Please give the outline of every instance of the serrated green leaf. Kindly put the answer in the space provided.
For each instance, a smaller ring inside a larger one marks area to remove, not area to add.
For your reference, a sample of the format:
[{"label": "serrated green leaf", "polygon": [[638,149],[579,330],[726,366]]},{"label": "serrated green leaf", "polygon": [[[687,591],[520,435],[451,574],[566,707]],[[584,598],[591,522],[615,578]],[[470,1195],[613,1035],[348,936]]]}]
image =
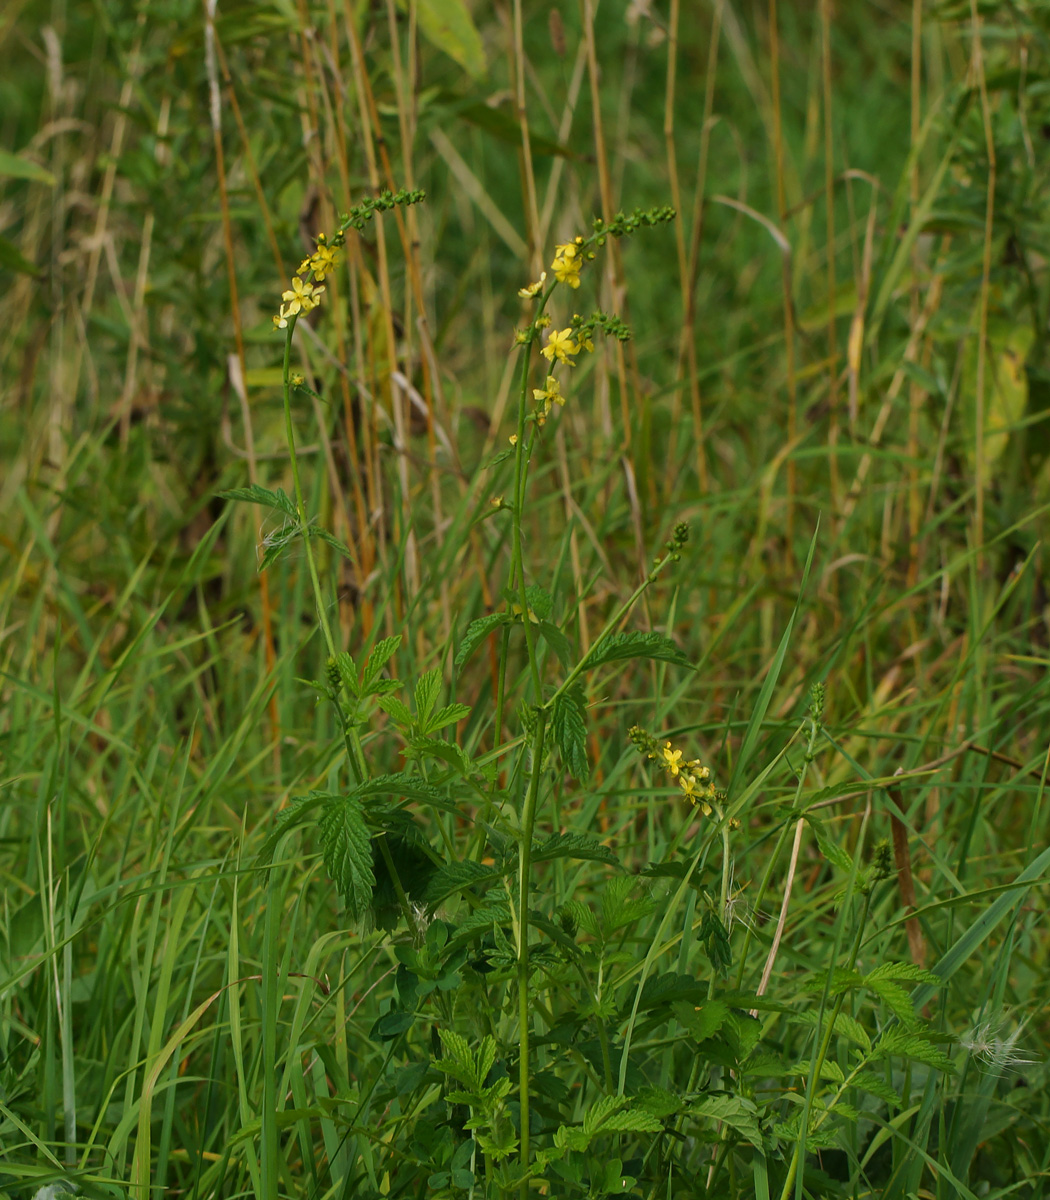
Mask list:
[{"label": "serrated green leaf", "polygon": [[360,919],[368,909],[376,882],[372,864],[370,831],[365,821],[363,808],[356,796],[329,796],[324,799],[319,824],[324,859],[327,870],[343,896],[348,909],[353,919]]},{"label": "serrated green leaf", "polygon": [[393,695],[385,695],[378,702],[378,707],[388,714],[404,730],[410,730],[414,722],[412,713],[402,701]]},{"label": "serrated green leaf", "polygon": [[343,685],[352,696],[358,698],[360,685],[357,666],[352,656],[347,652],[340,652],[335,657],[335,665]]},{"label": "serrated green leaf", "polygon": [[844,874],[849,875],[853,869],[853,859],[848,853],[829,838],[824,828],[823,822],[809,816],[808,820],[815,837],[822,856]]},{"label": "serrated green leaf", "polygon": [[688,1001],[688,1008],[700,1004],[707,996],[707,985],[693,976],[671,971],[650,976],[645,982],[637,1002],[637,1012],[647,1012],[659,1007]]},{"label": "serrated green leaf", "polygon": [[674,644],[668,637],[655,632],[624,632],[609,635],[599,640],[585,656],[584,663],[587,669],[592,669],[610,662],[641,658],[670,662],[680,666],[691,667],[691,662]]},{"label": "serrated green leaf", "polygon": [[561,753],[564,764],[574,778],[585,783],[590,774],[586,751],[586,711],[582,691],[575,686],[557,696],[551,714],[551,726],[553,735]]},{"label": "serrated green leaf", "polygon": [[474,620],[467,627],[454,660],[456,670],[460,670],[476,648],[492,631],[509,623],[512,616],[507,612],[496,612]]},{"label": "serrated green leaf", "polygon": [[414,696],[417,718],[422,728],[426,728],[427,721],[436,703],[441,687],[441,675],[439,669],[433,669],[421,675],[416,682],[414,690]]},{"label": "serrated green leaf", "polygon": [[540,622],[549,620],[553,607],[553,599],[550,593],[540,585],[528,585],[525,590],[527,606]]},{"label": "serrated green leaf", "polygon": [[613,1113],[605,1120],[597,1131],[601,1134],[612,1132],[656,1133],[662,1130],[662,1122],[654,1115],[644,1109],[626,1109]]},{"label": "serrated green leaf", "polygon": [[898,1106],[902,1103],[900,1095],[885,1078],[872,1071],[864,1069],[856,1073],[851,1080],[851,1086],[883,1100],[888,1104]]},{"label": "serrated green leaf", "polygon": [[293,521],[298,522],[298,515],[294,502],[281,488],[271,490],[253,483],[250,487],[231,489],[218,493],[219,498],[245,501],[281,511]]},{"label": "serrated green leaf", "polygon": [[913,1007],[909,992],[897,982],[884,978],[871,979],[870,975],[865,982],[868,987],[877,994],[898,1019],[906,1025],[913,1025],[918,1019]]},{"label": "serrated green leaf", "polygon": [[762,1134],[758,1121],[758,1111],[754,1103],[743,1097],[727,1095],[709,1095],[690,1105],[686,1111],[692,1116],[712,1122],[719,1122],[735,1130],[753,1145],[759,1148],[763,1146]]},{"label": "serrated green leaf", "polygon": [[680,1024],[686,1029],[699,1041],[704,1041],[718,1033],[730,1013],[728,1006],[724,1001],[717,999],[710,999],[698,1006],[681,1001],[675,1002],[672,1006],[672,1010]]},{"label": "serrated green leaf", "polygon": [[863,978],[869,982],[878,979],[890,979],[926,983],[938,987],[943,986],[944,981],[932,971],[912,963],[885,962],[875,967]]},{"label": "serrated green leaf", "polygon": [[388,795],[396,795],[429,803],[433,801],[446,799],[444,793],[434,786],[413,775],[403,772],[375,776],[354,788],[353,794],[360,798]]},{"label": "serrated green leaf", "polygon": [[400,634],[383,639],[376,643],[369,656],[364,671],[362,694],[366,695],[370,694],[372,685],[378,678],[380,672],[400,646],[402,638]]},{"label": "serrated green leaf", "polygon": [[474,1084],[475,1070],[474,1058],[466,1038],[454,1030],[442,1028],[437,1031],[445,1051],[445,1056],[432,1064],[444,1073],[449,1074],[469,1087]]},{"label": "serrated green leaf", "polygon": [[450,896],[480,883],[493,880],[500,877],[504,873],[495,867],[469,861],[449,863],[439,868],[431,878],[427,886],[424,898],[428,905],[436,905]]},{"label": "serrated green leaf", "polygon": [[[494,1064],[496,1055],[496,1041],[491,1035],[486,1035],[483,1040],[476,1054],[475,1076],[478,1086],[483,1086]],[[493,1086],[497,1089],[502,1082],[510,1086],[509,1078],[498,1082]]]},{"label": "serrated green leaf", "polygon": [[556,626],[548,621],[541,620],[539,626],[540,634],[551,648],[563,666],[568,670],[572,665],[573,655],[571,643],[565,634]]},{"label": "serrated green leaf", "polygon": [[894,1026],[884,1031],[872,1051],[872,1058],[881,1058],[895,1056],[910,1058],[945,1072],[954,1072],[954,1065],[949,1057],[920,1034],[900,1026]]},{"label": "serrated green leaf", "polygon": [[[860,1023],[850,1015],[841,1011],[836,1017],[834,1030],[835,1034],[855,1043],[861,1046],[867,1054],[871,1052],[871,1042],[869,1036]],[[791,1019],[793,1023],[815,1027],[820,1023],[821,1019],[819,1012],[813,1009],[796,1012]]]},{"label": "serrated green leaf", "polygon": [[458,744],[434,738],[414,737],[410,742],[410,751],[406,754],[412,758],[431,757],[453,766],[464,778],[468,778],[475,772],[476,766]]},{"label": "serrated green leaf", "polygon": [[571,833],[556,833],[548,836],[545,840],[534,847],[532,857],[533,863],[561,858],[570,858],[603,862],[610,865],[619,866],[619,860],[614,852],[590,835]]},{"label": "serrated green leaf", "polygon": [[448,726],[457,722],[470,714],[471,710],[469,706],[458,703],[452,703],[441,707],[435,712],[431,716],[425,723],[425,730],[426,734],[432,734]]},{"label": "serrated green leaf", "polygon": [[310,525],[309,530],[310,536],[319,539],[336,550],[349,560],[353,561],[353,553],[347,545],[328,531],[320,527]]}]

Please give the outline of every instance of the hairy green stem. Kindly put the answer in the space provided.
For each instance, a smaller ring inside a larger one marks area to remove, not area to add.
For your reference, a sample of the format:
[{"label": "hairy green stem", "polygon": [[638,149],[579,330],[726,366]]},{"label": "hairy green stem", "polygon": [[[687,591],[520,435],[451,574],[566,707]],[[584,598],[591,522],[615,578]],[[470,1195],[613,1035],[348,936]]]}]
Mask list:
[{"label": "hairy green stem", "polygon": [[285,426],[300,530],[303,540],[318,618],[324,637],[329,656],[335,657],[336,647],[326,613],[315,560],[312,548],[295,447],[294,425],[292,420],[290,363],[293,333],[297,318],[294,314],[288,319],[283,362],[283,383]]},{"label": "hairy green stem", "polygon": [[530,748],[532,770],[521,820],[519,854],[518,928],[519,932],[518,957],[519,1047],[520,1162],[523,1177],[520,1186],[521,1200],[527,1200],[529,1189],[527,1176],[530,1158],[529,1111],[530,1056],[529,1052],[530,1022],[528,989],[529,967],[529,878],[531,870],[532,837],[537,807],[546,721],[546,712],[540,708]]}]

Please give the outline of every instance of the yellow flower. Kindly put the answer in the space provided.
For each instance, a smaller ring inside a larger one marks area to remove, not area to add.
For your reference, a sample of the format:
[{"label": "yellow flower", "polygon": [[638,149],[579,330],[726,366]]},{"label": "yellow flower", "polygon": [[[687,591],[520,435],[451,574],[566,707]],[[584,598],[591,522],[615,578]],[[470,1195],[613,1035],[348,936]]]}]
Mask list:
[{"label": "yellow flower", "polygon": [[518,439],[518,434],[511,434],[508,439],[511,446],[516,446]]},{"label": "yellow flower", "polygon": [[288,309],[282,304],[279,309],[279,313],[273,316],[274,329],[282,329],[287,328],[289,316],[293,315],[292,311]]},{"label": "yellow flower", "polygon": [[664,765],[671,775],[677,777],[681,768],[681,762],[683,755],[681,750],[672,749],[671,743],[668,740],[661,752],[664,761]]},{"label": "yellow flower", "polygon": [[305,283],[298,275],[292,278],[292,288],[282,293],[282,298],[287,304],[287,315],[294,315],[300,312],[307,313],[320,303],[320,295],[325,289],[321,287],[316,287],[310,283]]},{"label": "yellow flower", "polygon": [[572,339],[572,328],[566,328],[559,331],[555,330],[550,333],[547,345],[543,348],[542,353],[552,363],[555,359],[574,367],[574,362],[570,356],[579,352],[578,344]]},{"label": "yellow flower", "polygon": [[336,251],[323,242],[319,242],[317,249],[309,261],[315,278],[319,282],[323,281],[327,274],[331,273],[336,264]]},{"label": "yellow flower", "polygon": [[551,266],[557,280],[561,283],[565,283],[575,289],[579,287],[581,282],[579,273],[582,265],[582,260],[577,247],[575,243],[556,245],[556,256]]},{"label": "yellow flower", "polygon": [[538,296],[541,291],[546,278],[546,272],[542,272],[539,280],[524,287],[518,290],[518,297],[525,299],[533,299]]},{"label": "yellow flower", "polygon": [[689,773],[683,772],[678,777],[678,783],[685,796],[694,806],[699,807],[705,816],[711,815],[712,810],[708,800],[710,793],[710,788],[702,788],[695,777]]},{"label": "yellow flower", "polygon": [[542,425],[542,420],[551,410],[552,403],[556,403],[563,407],[565,403],[565,397],[561,394],[559,381],[553,375],[547,375],[544,389],[533,389],[534,400],[543,404],[542,412],[536,415]]}]

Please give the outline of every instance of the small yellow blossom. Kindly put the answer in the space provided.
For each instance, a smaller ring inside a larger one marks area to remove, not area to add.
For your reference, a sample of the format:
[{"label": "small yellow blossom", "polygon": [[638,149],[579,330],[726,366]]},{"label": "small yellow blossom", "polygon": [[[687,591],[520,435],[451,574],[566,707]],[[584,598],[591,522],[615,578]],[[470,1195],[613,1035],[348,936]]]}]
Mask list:
[{"label": "small yellow blossom", "polygon": [[538,329],[549,327],[551,323],[551,318],[547,313],[536,320],[535,327]]},{"label": "small yellow blossom", "polygon": [[552,331],[549,336],[547,345],[543,348],[542,353],[552,363],[556,359],[571,366],[576,365],[570,356],[579,352],[579,347],[572,337],[572,328],[566,328],[559,331]]},{"label": "small yellow blossom", "polygon": [[544,388],[533,390],[534,399],[538,402],[542,402],[542,413],[537,414],[538,419],[547,417],[554,402],[563,407],[566,399],[561,393],[559,381],[553,375],[547,375]]},{"label": "small yellow blossom", "polygon": [[326,275],[332,272],[336,264],[336,251],[321,240],[314,254],[309,261],[316,281],[321,282],[325,279]]},{"label": "small yellow blossom", "polygon": [[282,300],[287,302],[287,315],[294,315],[300,312],[307,313],[317,306],[320,302],[320,295],[325,289],[303,281],[298,275],[292,278],[292,288],[282,293]]},{"label": "small yellow blossom", "polygon": [[492,496],[490,503],[496,509],[501,509],[503,505],[503,495]]},{"label": "small yellow blossom", "polygon": [[511,446],[516,446],[518,441],[518,434],[511,434],[508,439]]},{"label": "small yellow blossom", "polygon": [[696,778],[687,772],[683,772],[678,777],[678,783],[685,796],[695,807],[699,807],[705,816],[710,816],[712,810],[707,798],[710,794],[710,788],[701,786]]},{"label": "small yellow blossom", "polygon": [[661,752],[665,768],[669,771],[671,775],[677,777],[680,773],[683,754],[681,750],[672,749],[671,743],[668,740]]},{"label": "small yellow blossom", "polygon": [[542,289],[546,278],[546,272],[542,272],[539,280],[524,287],[518,290],[518,296],[523,299],[533,299],[538,296]]},{"label": "small yellow blossom", "polygon": [[283,329],[288,327],[288,319],[293,313],[282,304],[279,309],[279,313],[273,316],[274,329]]},{"label": "small yellow blossom", "polygon": [[579,288],[581,282],[579,273],[582,265],[582,259],[575,243],[556,245],[556,255],[551,267],[559,283],[565,283],[575,289]]}]

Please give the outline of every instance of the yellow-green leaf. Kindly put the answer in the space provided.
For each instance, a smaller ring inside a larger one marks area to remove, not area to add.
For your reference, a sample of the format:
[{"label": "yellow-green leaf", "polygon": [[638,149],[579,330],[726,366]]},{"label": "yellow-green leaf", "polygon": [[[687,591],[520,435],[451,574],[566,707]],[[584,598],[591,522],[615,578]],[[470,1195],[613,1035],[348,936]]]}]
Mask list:
[{"label": "yellow-green leaf", "polygon": [[477,79],[485,75],[487,68],[482,41],[464,0],[417,0],[417,11],[420,29],[427,40],[454,60],[473,78]]},{"label": "yellow-green leaf", "polygon": [[[1006,450],[1009,433],[1024,416],[1028,393],[1025,360],[1033,339],[1031,326],[1023,324],[1012,325],[997,323],[988,330],[984,378],[983,448],[982,454],[985,482],[990,482],[991,469]],[[962,376],[963,398],[971,416],[967,439],[967,457],[972,468],[976,465],[977,453],[974,434],[976,429],[978,340],[975,336],[966,346]]]}]

